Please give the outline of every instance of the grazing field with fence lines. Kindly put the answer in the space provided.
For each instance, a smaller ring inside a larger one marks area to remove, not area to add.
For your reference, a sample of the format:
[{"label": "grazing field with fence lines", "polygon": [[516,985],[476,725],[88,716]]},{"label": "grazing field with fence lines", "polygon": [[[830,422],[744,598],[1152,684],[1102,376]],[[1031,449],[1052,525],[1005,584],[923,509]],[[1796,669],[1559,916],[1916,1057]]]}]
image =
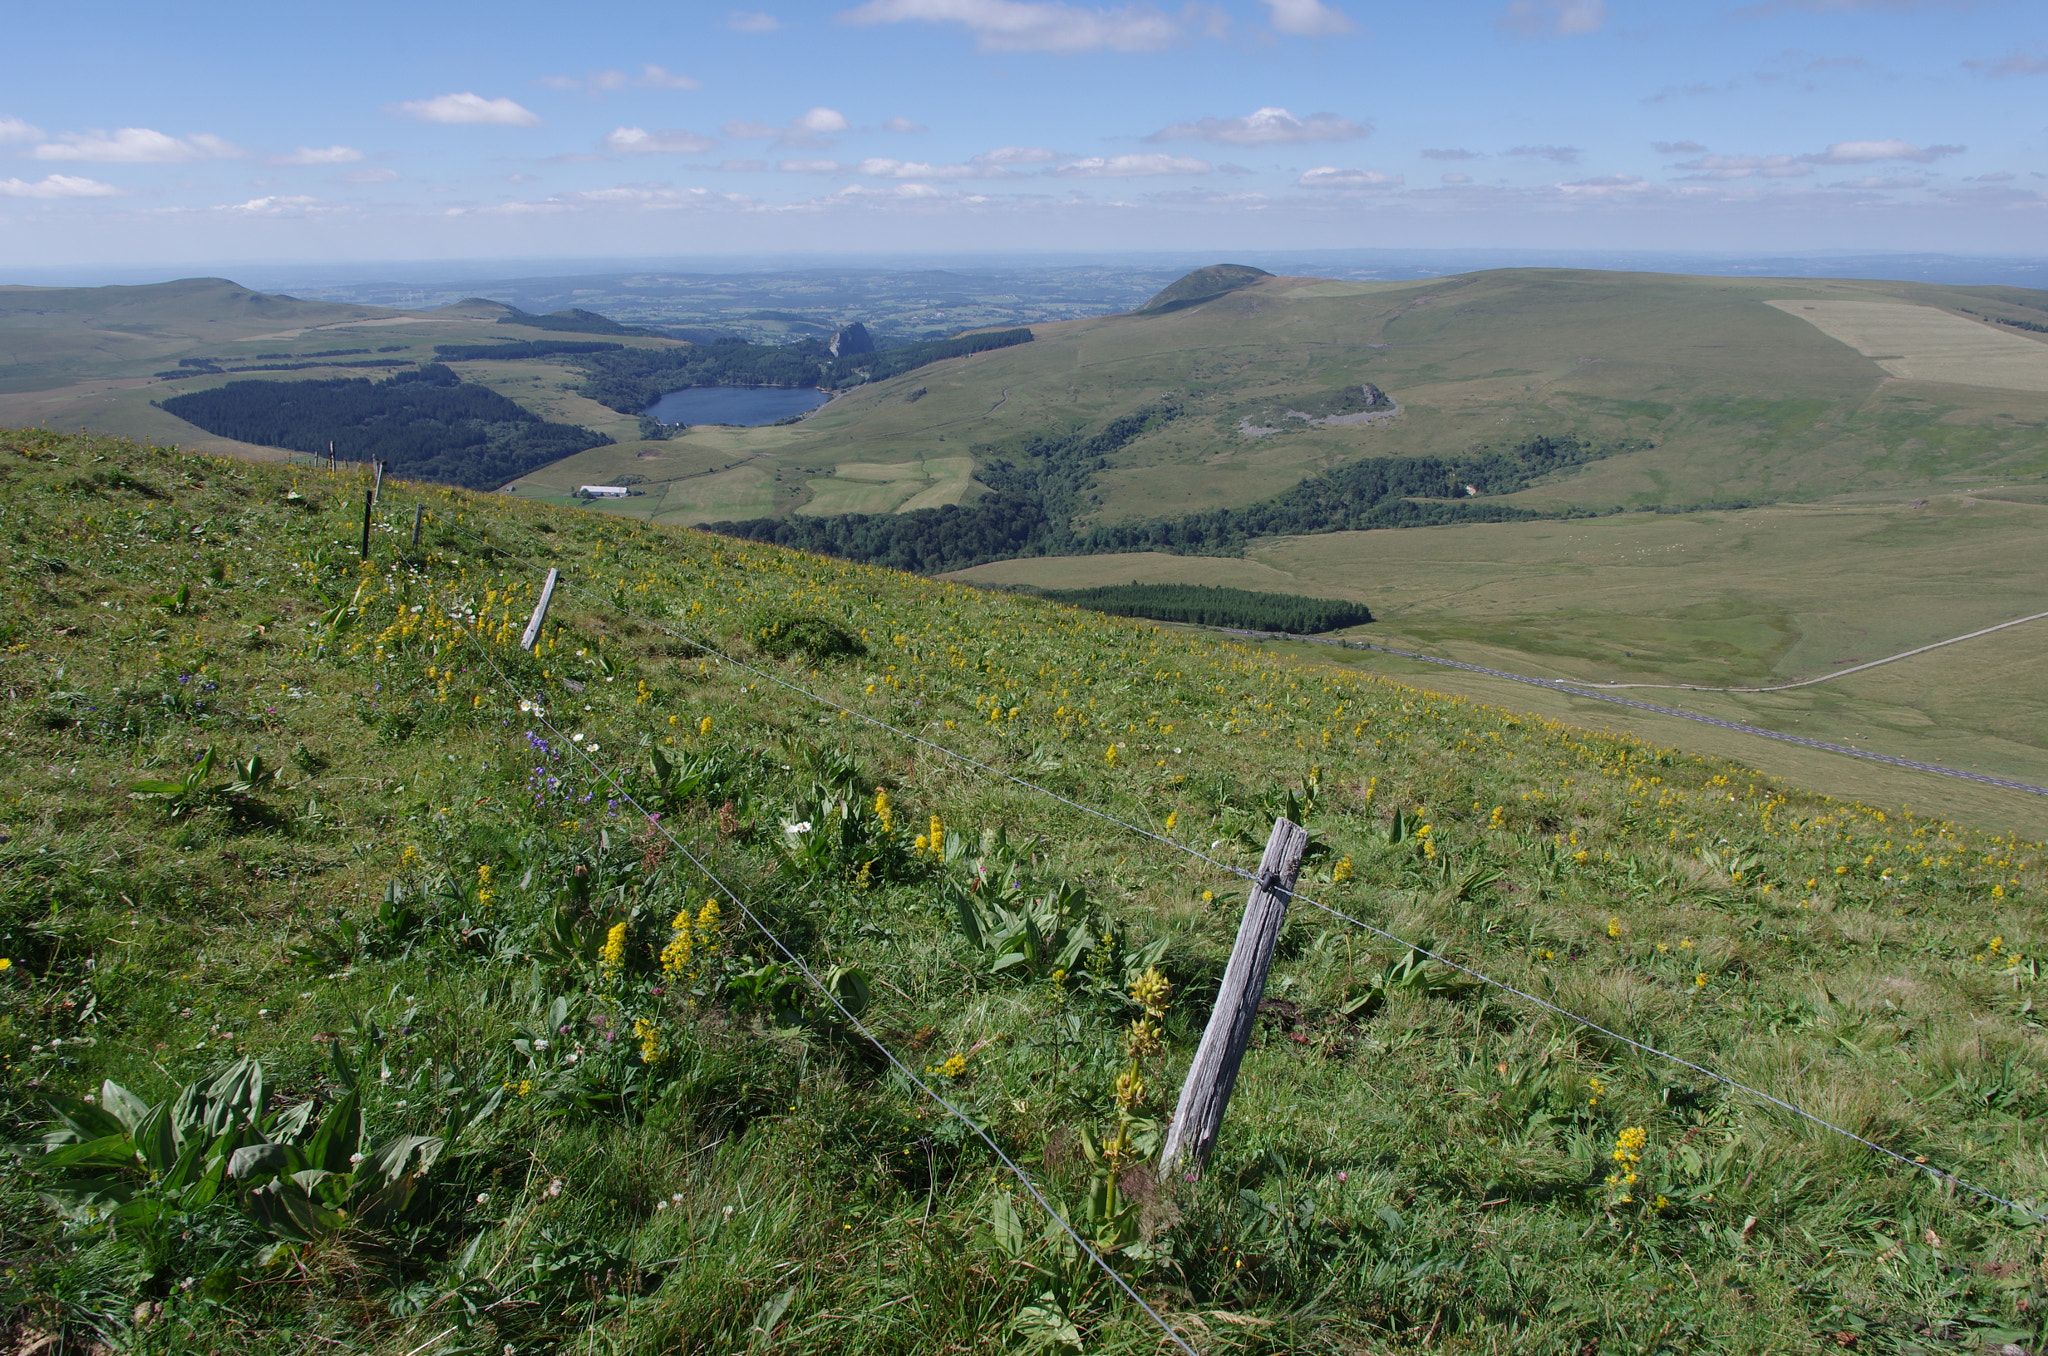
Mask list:
[{"label": "grazing field with fence lines", "polygon": [[[365,479],[31,431],[3,434],[0,798],[0,1139],[0,1303],[19,1335],[248,1351],[521,1352],[580,1342],[616,1350],[1361,1352],[1415,1344],[1462,1351],[1903,1351],[2041,1344],[2048,1052],[2039,1019],[2041,845],[1905,811],[1814,796],[1734,764],[1153,625],[634,521],[386,480],[361,552]],[[1252,1044],[1206,1171],[1154,1172],[1174,1093],[1208,1015],[1262,842],[1279,815],[1312,833]],[[547,571],[561,572],[536,649],[519,645]]]}]

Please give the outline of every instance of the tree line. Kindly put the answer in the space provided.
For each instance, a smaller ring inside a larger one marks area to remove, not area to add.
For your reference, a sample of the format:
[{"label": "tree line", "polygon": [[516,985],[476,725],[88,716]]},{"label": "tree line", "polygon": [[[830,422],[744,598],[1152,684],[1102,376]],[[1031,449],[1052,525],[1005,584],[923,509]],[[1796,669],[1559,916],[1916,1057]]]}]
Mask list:
[{"label": "tree line", "polygon": [[626,346],[615,342],[538,340],[514,340],[495,343],[435,345],[435,356],[442,361],[503,360],[544,357],[554,355],[582,355],[623,350]]},{"label": "tree line", "polygon": [[1031,590],[1046,598],[1109,614],[1191,624],[1304,634],[1316,634],[1372,622],[1372,614],[1365,605],[1346,601],[1264,591],[1185,584],[1133,584],[1062,590]]},{"label": "tree line", "polygon": [[159,401],[159,407],[219,437],[319,454],[359,461],[382,460],[395,476],[491,490],[542,465],[613,440],[581,426],[546,422],[493,389],[462,381],[447,365],[430,364],[376,383],[363,378],[299,381],[244,380]]},{"label": "tree line", "polygon": [[1620,453],[1647,448],[1648,442],[1598,444],[1570,435],[1539,435],[1502,450],[1483,446],[1459,457],[1424,456],[1369,458],[1307,478],[1281,494],[1242,508],[1076,527],[1089,487],[1117,450],[1181,413],[1181,405],[1169,399],[1112,420],[1098,430],[1032,435],[1007,450],[976,448],[985,460],[977,476],[992,491],[976,503],[887,515],[792,516],[710,524],[711,531],[919,573],[939,573],[1010,557],[1149,551],[1196,555],[1240,556],[1247,541],[1258,537],[1468,522],[1520,521],[1556,515],[1490,501],[1552,474]]}]

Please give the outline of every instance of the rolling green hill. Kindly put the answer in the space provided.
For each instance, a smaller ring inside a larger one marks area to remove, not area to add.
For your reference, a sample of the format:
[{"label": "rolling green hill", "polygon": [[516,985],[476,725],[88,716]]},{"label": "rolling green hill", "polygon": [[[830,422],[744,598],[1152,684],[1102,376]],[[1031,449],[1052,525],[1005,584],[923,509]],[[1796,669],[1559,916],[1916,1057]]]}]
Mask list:
[{"label": "rolling green hill", "polygon": [[[468,1351],[1159,1352],[1159,1330],[1047,1221],[998,1148],[1197,1352],[1971,1350],[2048,1340],[2039,1228],[1936,1174],[2048,1204],[2048,1057],[2040,1041],[2041,847],[1892,806],[1825,799],[1727,762],[1132,621],[630,520],[387,481],[368,561],[356,555],[363,478],[36,431],[0,433],[0,1142],[0,1312],[27,1349]],[[1215,1159],[1197,1181],[1156,1172],[1150,1157],[1230,950],[1244,885],[1243,870],[1282,810],[1317,833]],[[1626,1044],[1616,1032],[1725,1073],[1905,1155],[1906,1165]],[[537,654],[516,642],[547,567],[564,572]],[[1597,1030],[1417,955],[1407,939],[1598,1024]],[[1315,908],[1313,898],[1406,940],[1392,942]]]},{"label": "rolling green hill", "polygon": [[[1265,277],[1177,309],[1035,326],[1036,343],[948,363],[852,392],[810,417],[795,439],[761,443],[772,465],[815,480],[838,467],[971,454],[984,466],[1046,439],[1096,436],[1119,419],[1170,404],[1177,413],[1117,450],[1085,487],[1079,520],[1110,523],[1249,506],[1332,467],[1375,456],[1459,457],[1540,434],[1649,446],[1510,495],[1511,504],[1552,511],[1815,499],[1848,492],[1968,485],[2048,473],[2048,337],[1993,321],[2043,316],[2048,294],[2010,288],[1798,279],[1735,279],[1557,270],[1505,270],[1414,282],[1360,283]],[[1288,408],[1310,414],[1367,382],[1401,408],[1355,419],[1286,418]],[[723,516],[679,493],[634,510],[677,522]]]}]

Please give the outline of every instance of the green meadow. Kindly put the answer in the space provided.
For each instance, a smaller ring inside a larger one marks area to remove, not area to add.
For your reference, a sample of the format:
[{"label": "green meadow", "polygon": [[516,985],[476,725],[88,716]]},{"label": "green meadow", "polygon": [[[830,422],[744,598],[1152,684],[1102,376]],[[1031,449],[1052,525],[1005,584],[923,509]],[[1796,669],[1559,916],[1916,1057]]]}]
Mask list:
[{"label": "green meadow", "polygon": [[[0,692],[0,1129],[0,1312],[22,1348],[282,1353],[1161,1351],[1167,1339],[996,1159],[998,1146],[1125,1283],[1196,1352],[1927,1351],[2042,1344],[2048,1278],[2037,1224],[1935,1173],[2048,1207],[2048,1053],[2039,1022],[2041,846],[2001,824],[1816,793],[1722,757],[1576,725],[1416,680],[555,504],[388,483],[360,559],[362,477],[30,430],[0,435]],[[1232,942],[1248,869],[1279,812],[1316,834],[1216,1157],[1194,1181],[1152,1160]],[[1615,1032],[1757,1087],[1905,1156],[1906,1164],[1409,950],[1411,941]],[[1809,656],[1730,622],[1733,672]],[[517,645],[546,568],[564,573],[536,653]],[[1911,543],[1907,510],[1888,509],[1862,530]],[[1418,596],[1373,584],[1374,610]]]}]

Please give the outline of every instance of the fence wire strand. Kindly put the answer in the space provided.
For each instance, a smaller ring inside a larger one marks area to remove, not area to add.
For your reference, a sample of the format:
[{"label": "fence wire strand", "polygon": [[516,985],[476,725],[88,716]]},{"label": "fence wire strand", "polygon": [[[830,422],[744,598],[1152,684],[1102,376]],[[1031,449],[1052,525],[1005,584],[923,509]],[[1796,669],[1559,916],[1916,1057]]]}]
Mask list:
[{"label": "fence wire strand", "polygon": [[[2048,1214],[1871,1140],[1788,1101],[1718,1071],[1613,1030],[1565,1008],[1296,891],[1289,897],[1521,1000],[1652,1057],[1692,1071],[1734,1091],[1756,1099],[1868,1149],[1938,1183],[1954,1187],[2047,1225]],[[777,685],[793,693],[1012,784],[1195,859],[1227,875],[1256,884],[1256,873],[1218,860],[1196,848],[1045,787],[806,688],[775,673],[734,658],[709,643],[564,579],[557,587],[650,626],[720,662]],[[455,523],[456,529],[493,551],[503,551],[535,567],[534,559],[496,545]]]}]

